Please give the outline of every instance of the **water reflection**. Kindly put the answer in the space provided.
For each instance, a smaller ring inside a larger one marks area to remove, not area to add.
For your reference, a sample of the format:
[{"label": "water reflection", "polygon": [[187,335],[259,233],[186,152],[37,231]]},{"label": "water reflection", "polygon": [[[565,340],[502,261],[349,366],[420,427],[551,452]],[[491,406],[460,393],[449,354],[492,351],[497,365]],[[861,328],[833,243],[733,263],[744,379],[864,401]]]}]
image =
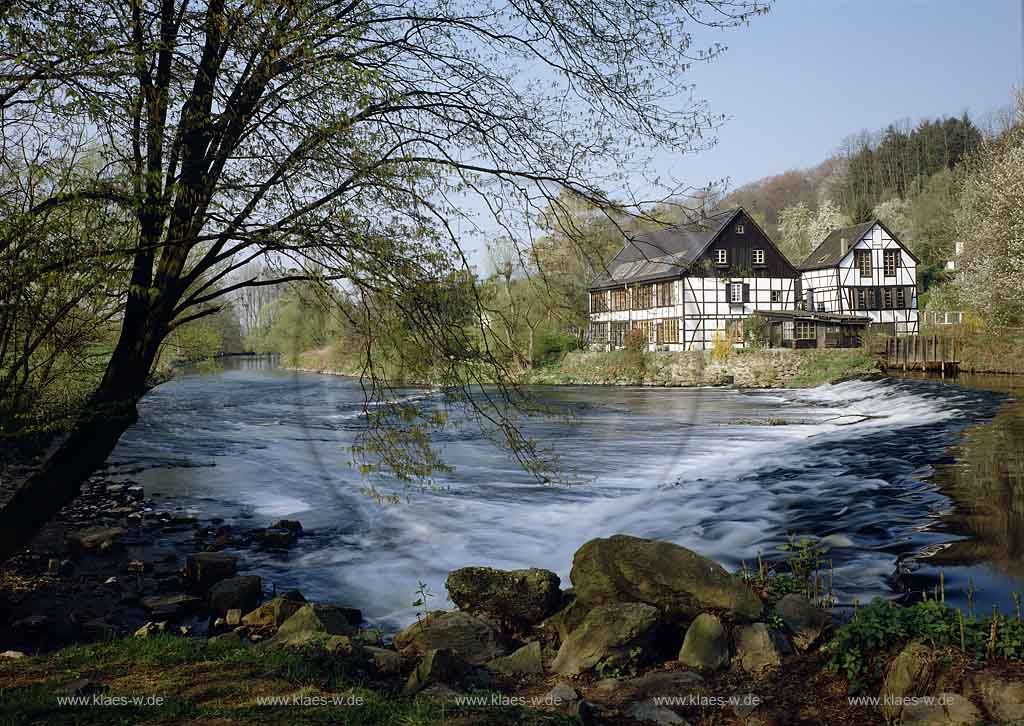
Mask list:
[{"label": "water reflection", "polygon": [[941,491],[954,501],[955,507],[941,517],[941,529],[966,538],[949,544],[930,558],[934,564],[963,565],[988,562],[1001,572],[1014,577],[1024,577],[1024,395],[1024,384],[1019,379],[987,377],[965,377],[959,384],[1007,393],[1011,396],[991,422],[966,428],[962,440],[949,451],[957,461],[936,466],[933,479]]}]

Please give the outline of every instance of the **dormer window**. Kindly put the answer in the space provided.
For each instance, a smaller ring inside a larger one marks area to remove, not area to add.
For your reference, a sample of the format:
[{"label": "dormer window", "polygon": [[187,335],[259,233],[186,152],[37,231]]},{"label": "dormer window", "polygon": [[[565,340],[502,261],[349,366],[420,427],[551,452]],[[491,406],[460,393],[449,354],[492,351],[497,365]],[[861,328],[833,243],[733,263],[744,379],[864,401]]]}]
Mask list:
[{"label": "dormer window", "polygon": [[715,250],[715,261],[717,265],[724,265],[728,264],[728,250],[724,248],[719,248]]},{"label": "dormer window", "polygon": [[745,225],[743,224],[737,224],[735,227],[735,231],[737,235],[741,235],[745,234]]},{"label": "dormer window", "polygon": [[753,265],[765,265],[765,249],[753,249]]}]

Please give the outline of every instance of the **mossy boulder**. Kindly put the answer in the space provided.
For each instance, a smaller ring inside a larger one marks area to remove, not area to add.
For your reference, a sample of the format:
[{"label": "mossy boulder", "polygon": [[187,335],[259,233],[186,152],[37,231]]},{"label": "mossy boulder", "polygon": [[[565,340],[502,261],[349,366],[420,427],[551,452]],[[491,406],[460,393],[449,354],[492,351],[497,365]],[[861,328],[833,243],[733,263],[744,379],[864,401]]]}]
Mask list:
[{"label": "mossy boulder", "polygon": [[567,639],[573,630],[579,627],[582,623],[590,609],[577,599],[574,598],[560,610],[543,621],[539,626],[541,630],[552,638],[556,638],[559,644]]},{"label": "mossy boulder", "polygon": [[355,630],[355,626],[346,615],[346,609],[332,605],[320,604],[305,604],[300,608],[280,626],[276,635],[267,642],[272,645],[298,646],[313,643],[327,643],[331,636],[352,634]]},{"label": "mossy boulder", "polygon": [[738,627],[734,632],[736,664],[746,672],[757,675],[765,671],[778,668],[782,661],[782,656],[792,652],[788,642],[782,634],[761,622]]},{"label": "mossy boulder", "polygon": [[287,620],[306,604],[306,600],[297,589],[274,598],[247,614],[241,619],[241,624],[257,627],[271,627],[278,628]]},{"label": "mossy boulder", "polygon": [[678,659],[683,664],[697,669],[713,671],[726,666],[729,660],[729,645],[728,636],[719,618],[711,613],[701,613],[691,624],[686,632]]},{"label": "mossy boulder", "polygon": [[211,587],[208,594],[209,608],[218,615],[225,615],[228,610],[235,609],[247,611],[256,607],[262,597],[262,581],[260,577],[255,575],[243,575],[229,578],[222,580]]},{"label": "mossy boulder", "polygon": [[562,593],[560,587],[560,578],[553,572],[537,568],[505,571],[486,567],[465,567],[453,571],[448,575],[446,586],[453,602],[462,610],[469,612],[480,612],[531,625],[536,624],[555,612],[562,603]]},{"label": "mossy boulder", "polygon": [[433,684],[455,684],[468,672],[469,665],[449,649],[431,649],[424,654],[414,671],[410,674],[405,687],[407,693],[417,693]]},{"label": "mossy boulder", "polygon": [[580,627],[574,630],[562,644],[551,666],[552,671],[562,675],[576,675],[600,667],[619,668],[634,665],[646,659],[659,622],[659,611],[655,607],[641,603],[613,603],[595,607],[587,615]]},{"label": "mossy boulder", "polygon": [[488,669],[506,674],[538,674],[543,673],[542,650],[540,642],[534,641],[518,649],[511,654],[491,661],[487,665]]},{"label": "mossy boulder", "polygon": [[1009,726],[1024,726],[1024,681],[999,674],[990,672],[974,674],[969,680],[968,686],[978,696],[980,701],[999,724]]},{"label": "mossy boulder", "polygon": [[668,542],[638,538],[626,534],[590,540],[575,553],[571,575],[577,599],[587,606],[627,602],[645,603],[658,609],[664,620],[687,623],[704,611],[725,615],[739,621],[754,621],[761,615],[762,603],[756,593],[714,561],[688,549]]},{"label": "mossy boulder", "polygon": [[930,686],[936,671],[937,662],[935,655],[928,646],[923,643],[915,641],[908,644],[900,652],[888,665],[880,696],[889,698],[893,703],[886,704],[883,708],[885,717],[894,722],[899,722],[903,708],[902,699],[914,696],[932,695]]},{"label": "mossy boulder", "polygon": [[395,648],[404,656],[419,656],[436,649],[448,649],[471,665],[481,665],[507,653],[498,630],[489,622],[482,618],[460,611],[436,611],[398,633],[394,639]]},{"label": "mossy boulder", "polygon": [[797,650],[803,651],[809,649],[821,636],[831,624],[831,617],[827,612],[814,606],[804,597],[795,593],[790,593],[781,598],[775,606],[775,610],[792,636],[793,643]]}]

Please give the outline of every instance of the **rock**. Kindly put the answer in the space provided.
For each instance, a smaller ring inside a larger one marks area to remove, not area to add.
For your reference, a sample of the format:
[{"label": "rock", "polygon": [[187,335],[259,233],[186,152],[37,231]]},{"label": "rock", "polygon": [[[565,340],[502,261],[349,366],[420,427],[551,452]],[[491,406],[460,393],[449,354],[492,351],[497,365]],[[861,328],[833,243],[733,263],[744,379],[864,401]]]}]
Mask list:
[{"label": "rock", "polygon": [[205,592],[216,583],[235,576],[237,571],[237,556],[221,552],[202,552],[186,556],[185,577],[197,591]]},{"label": "rock", "polygon": [[795,593],[790,593],[781,598],[775,606],[776,611],[791,634],[794,645],[798,651],[804,651],[811,647],[831,624],[831,617],[827,612],[814,606],[803,597]]},{"label": "rock", "polygon": [[176,635],[187,635],[190,629],[176,626],[166,621],[149,621],[135,631],[134,637],[139,638],[147,638],[159,633],[164,633]]},{"label": "rock", "polygon": [[486,664],[489,669],[506,674],[537,674],[544,673],[540,641],[533,641],[507,656],[494,659]]},{"label": "rock", "polygon": [[887,720],[898,723],[903,709],[900,699],[916,696],[930,695],[929,687],[935,672],[935,658],[931,650],[922,642],[911,642],[903,648],[888,666],[880,695],[885,698],[896,702],[883,704],[883,712]]},{"label": "rock", "polygon": [[241,620],[242,624],[261,627],[270,626],[277,628],[306,604],[306,600],[299,591],[295,590],[274,598],[253,611],[246,614]]},{"label": "rock", "polygon": [[23,652],[15,650],[8,650],[0,653],[0,658],[7,659],[22,659],[28,656]]},{"label": "rock", "polygon": [[94,551],[111,552],[123,546],[122,538],[127,534],[127,529],[120,527],[106,527],[98,526],[75,531],[66,534],[66,540],[71,547],[80,551]]},{"label": "rock", "polygon": [[230,627],[236,627],[241,624],[242,614],[242,610],[237,608],[232,608],[227,611],[225,617],[225,624]]},{"label": "rock", "polygon": [[614,683],[601,686],[603,690],[610,690],[626,700],[640,700],[658,697],[682,697],[686,695],[702,693],[705,681],[698,673],[691,671],[677,671],[653,671],[638,677],[627,679],[614,679]]},{"label": "rock", "polygon": [[351,639],[345,635],[334,635],[329,637],[324,645],[324,651],[334,655],[345,656],[350,655],[353,651],[353,645]]},{"label": "rock", "polygon": [[781,665],[782,655],[788,651],[788,644],[778,632],[770,629],[763,622],[738,627],[734,633],[736,653],[734,659],[743,670],[753,674],[758,674],[767,669],[774,669]]},{"label": "rock", "polygon": [[714,671],[727,665],[729,658],[729,646],[728,637],[719,618],[711,613],[702,613],[696,617],[687,630],[678,657],[679,662],[698,669]]},{"label": "rock", "polygon": [[142,598],[141,605],[153,615],[163,619],[169,619],[193,612],[199,608],[202,602],[199,598],[182,593],[174,593],[166,595],[161,595]]},{"label": "rock", "polygon": [[643,539],[625,535],[616,535],[609,538],[598,538],[585,543],[574,555],[571,577],[578,600],[590,606],[619,602],[638,602],[656,607],[668,621],[688,622],[704,611],[727,614],[738,620],[753,621],[761,615],[762,601],[749,587],[731,575],[717,563],[686,548],[667,542]]},{"label": "rock", "polygon": [[569,684],[564,682],[559,682],[545,697],[545,701],[555,706],[579,700],[579,695],[575,689]]},{"label": "rock", "polygon": [[262,597],[262,581],[259,576],[251,575],[233,577],[220,581],[209,590],[208,596],[210,608],[214,613],[223,614],[232,609],[239,609],[248,611],[254,609]]},{"label": "rock", "polygon": [[969,679],[968,684],[973,691],[977,693],[982,703],[991,715],[1000,726],[1019,726],[1024,723],[1024,681],[1010,679],[991,673],[982,672],[974,675]]},{"label": "rock", "polygon": [[455,705],[456,699],[461,698],[463,694],[442,683],[434,683],[421,690],[416,696],[416,701],[428,701],[436,703],[451,704]]},{"label": "rock", "polygon": [[94,682],[86,678],[80,678],[70,682],[65,686],[65,690],[68,694],[78,696],[90,694],[97,692],[104,689],[102,685]]},{"label": "rock", "polygon": [[118,627],[101,619],[93,619],[83,624],[83,631],[88,639],[99,641],[106,641],[113,640],[119,637],[120,631]]},{"label": "rock", "polygon": [[272,524],[270,529],[279,529],[288,531],[297,535],[303,531],[303,528],[300,522],[296,520],[292,520],[282,519]]},{"label": "rock", "polygon": [[246,642],[241,633],[237,631],[229,631],[209,638],[210,642],[234,644],[242,645]]},{"label": "rock", "polygon": [[468,664],[457,656],[454,652],[448,649],[429,649],[423,656],[415,669],[410,675],[405,686],[405,690],[410,693],[417,693],[433,683],[443,683],[447,684],[456,683],[465,675],[468,669]]},{"label": "rock", "polygon": [[273,548],[286,548],[292,545],[296,536],[294,532],[286,529],[267,529],[258,536],[259,541],[264,547]]},{"label": "rock", "polygon": [[659,724],[687,724],[685,720],[669,708],[662,706],[651,700],[647,700],[634,704],[629,710],[630,717],[638,721],[642,721],[653,722]]},{"label": "rock", "polygon": [[[943,692],[935,696],[936,702],[929,704],[920,703],[904,705],[900,722],[902,726],[974,726],[985,721],[979,709],[966,697],[956,693]],[[1003,724],[1018,724],[1022,721],[1005,720],[1001,718],[996,723]]]},{"label": "rock", "polygon": [[277,633],[269,642],[275,645],[295,646],[308,644],[315,641],[328,640],[330,636],[351,634],[355,629],[340,608],[332,605],[314,604],[306,604],[299,609],[280,626]]},{"label": "rock", "polygon": [[364,649],[370,657],[370,662],[375,671],[379,674],[386,675],[391,675],[400,673],[404,670],[406,661],[401,655],[392,650],[367,645]]},{"label": "rock", "polygon": [[407,656],[422,655],[432,649],[448,649],[471,665],[478,666],[506,654],[497,629],[485,620],[461,611],[436,611],[398,633],[394,639],[394,645],[399,652]]},{"label": "rock", "polygon": [[446,584],[451,600],[462,610],[469,612],[483,612],[520,623],[534,625],[556,612],[563,601],[559,577],[553,572],[536,568],[506,571],[485,567],[466,567],[449,572]]},{"label": "rock", "polygon": [[563,642],[551,667],[554,672],[563,675],[576,675],[600,666],[621,667],[642,659],[644,649],[650,646],[658,623],[658,611],[655,607],[640,603],[621,603],[598,606],[592,609],[579,627]]},{"label": "rock", "polygon": [[590,609],[574,597],[571,601],[560,610],[542,622],[538,627],[542,630],[557,638],[558,644],[567,639],[570,633],[581,625]]}]

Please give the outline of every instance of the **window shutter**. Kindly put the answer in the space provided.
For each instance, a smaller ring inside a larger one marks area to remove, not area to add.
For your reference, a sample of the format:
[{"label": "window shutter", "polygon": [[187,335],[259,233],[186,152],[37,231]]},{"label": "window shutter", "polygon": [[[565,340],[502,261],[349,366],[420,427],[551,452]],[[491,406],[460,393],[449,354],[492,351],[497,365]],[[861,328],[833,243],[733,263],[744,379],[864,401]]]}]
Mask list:
[{"label": "window shutter", "polygon": [[802,289],[802,280],[798,278],[794,282],[794,309],[799,309],[801,300],[803,296]]},{"label": "window shutter", "polygon": [[745,283],[744,282],[743,287],[742,298],[744,303],[750,302],[750,285]]}]

